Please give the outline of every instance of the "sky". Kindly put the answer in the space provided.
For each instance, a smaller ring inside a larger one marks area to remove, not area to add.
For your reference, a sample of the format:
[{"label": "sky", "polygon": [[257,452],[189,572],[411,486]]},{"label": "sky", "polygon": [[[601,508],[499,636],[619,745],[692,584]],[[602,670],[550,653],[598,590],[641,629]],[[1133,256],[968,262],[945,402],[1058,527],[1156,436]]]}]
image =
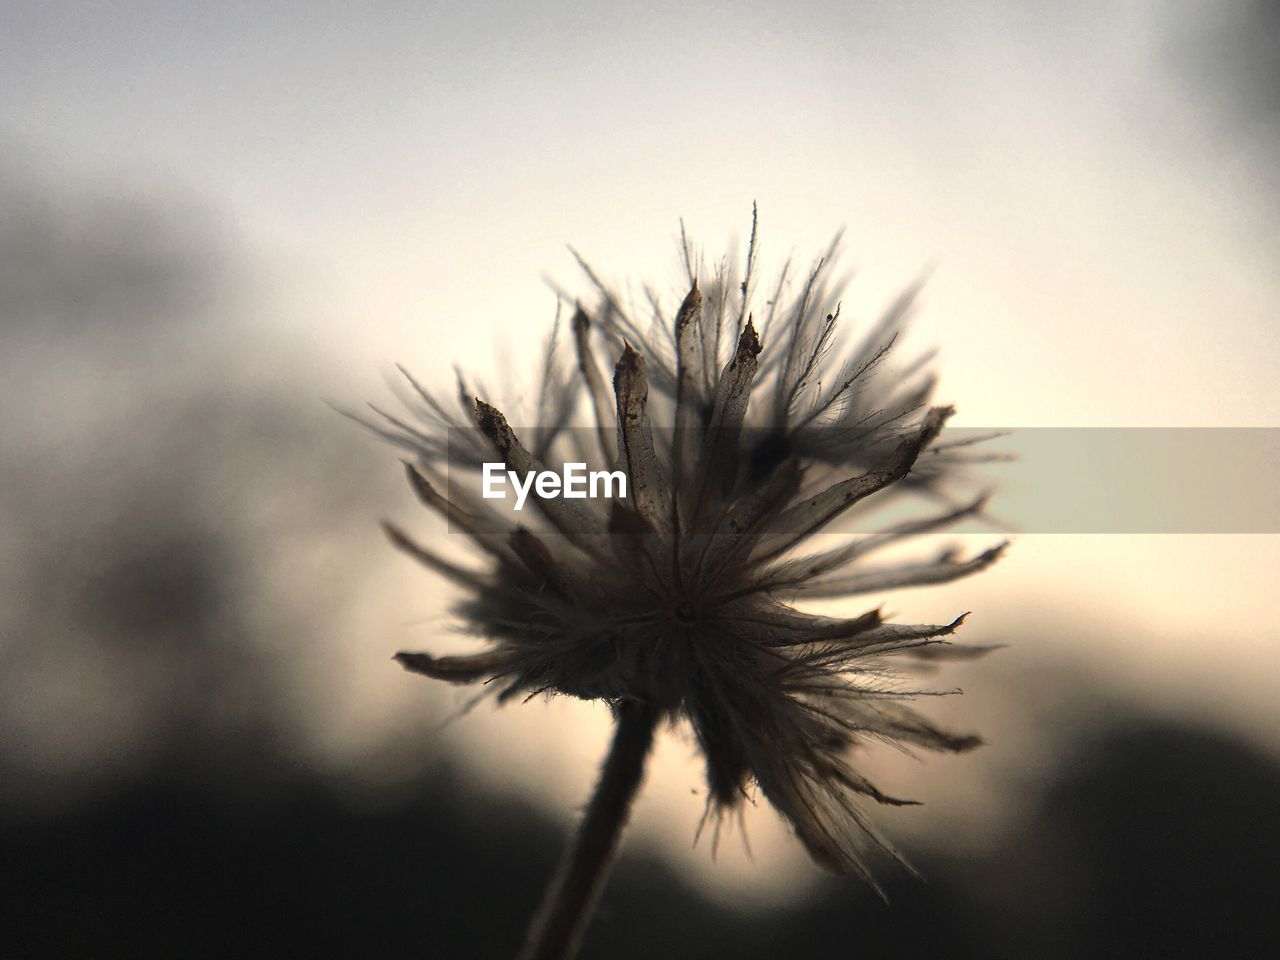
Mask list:
[{"label": "sky", "polygon": [[842,226],[868,298],[886,297],[903,278],[935,265],[926,334],[945,351],[947,385],[972,423],[1008,422],[1010,405],[993,386],[1018,396],[1019,421],[1037,425],[1270,425],[1278,413],[1267,375],[1279,357],[1264,304],[1277,283],[1267,247],[1275,232],[1275,201],[1250,123],[1227,124],[1200,63],[1232,25],[1208,6],[1181,5],[817,4],[800,15],[763,5],[619,6],[227,4],[6,4],[1,43],[6,151],[54,182],[110,181],[112,191],[188,191],[213,207],[250,244],[294,268],[310,324],[365,360],[414,359],[435,343],[453,358],[524,327],[535,304],[553,309],[541,276],[573,277],[564,245],[571,242],[611,274],[654,276],[667,269],[678,217],[709,247],[746,234],[751,200],[760,201],[766,255],[816,249]]},{"label": "sky", "polygon": [[[16,3],[0,10],[0,246],[12,252],[3,338],[9,429],[42,458],[57,446],[26,403],[83,437],[128,391],[111,373],[123,362],[137,380],[188,378],[200,357],[236,357],[231,378],[204,370],[190,386],[233,392],[266,386],[294,397],[318,431],[345,429],[320,404],[385,396],[384,375],[400,361],[429,381],[520,359],[545,335],[557,304],[549,282],[581,290],[569,243],[610,278],[651,279],[677,297],[674,246],[681,218],[708,252],[743,245],[758,201],[764,259],[809,258],[841,227],[853,279],[843,311],[855,327],[922,271],[931,271],[912,342],[939,348],[940,398],[958,405],[958,424],[981,427],[1280,427],[1276,157],[1280,64],[1265,42],[1275,5],[1177,2],[1085,3],[646,4],[224,3]],[[1024,536],[997,570],[963,586],[901,601],[904,613],[989,607],[987,635],[1024,645],[996,675],[1011,683],[1039,657],[1086,660],[1126,691],[1256,732],[1277,658],[1265,577],[1280,558],[1276,536],[1079,536]],[[389,479],[370,493],[367,536],[350,549],[369,574],[331,623],[293,697],[319,762],[352,763],[398,726],[423,691],[386,664],[395,648],[437,642],[441,595],[378,548],[375,519],[411,509]],[[553,809],[579,802],[606,734],[605,717],[581,705],[552,704],[530,721],[478,710],[440,735],[486,748],[478,771],[499,789],[536,794]],[[701,805],[691,747],[667,742],[637,828],[712,884],[781,896],[778,877],[809,876],[765,819],[764,866],[751,867],[726,845],[727,870],[686,847]],[[91,319],[59,325],[67,277],[121,277],[122,264],[148,280],[149,300],[99,295]],[[312,566],[276,558],[267,590],[301,606]],[[1026,755],[1012,747],[966,777],[973,825],[993,804],[980,775]],[[149,353],[111,338],[141,316],[152,326]],[[454,701],[441,696],[418,708],[417,723],[442,721]],[[391,451],[360,446],[369,468],[395,474]],[[769,870],[769,851],[799,873]],[[198,429],[199,406],[174,416]],[[312,559],[333,545],[317,537]]]}]

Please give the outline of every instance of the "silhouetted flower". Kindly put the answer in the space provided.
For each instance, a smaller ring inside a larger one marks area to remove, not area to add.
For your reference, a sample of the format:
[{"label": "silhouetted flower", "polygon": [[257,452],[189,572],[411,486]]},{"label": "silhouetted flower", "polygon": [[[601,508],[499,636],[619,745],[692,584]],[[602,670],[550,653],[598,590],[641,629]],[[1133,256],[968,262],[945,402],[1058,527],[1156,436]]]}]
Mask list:
[{"label": "silhouetted flower", "polygon": [[[998,557],[1004,544],[962,561],[951,554],[918,563],[869,565],[870,555],[915,535],[935,531],[982,511],[980,500],[814,552],[811,537],[835,521],[914,483],[935,487],[962,452],[935,442],[951,409],[925,406],[933,385],[926,358],[890,373],[883,369],[916,291],[906,292],[839,363],[832,363],[838,312],[827,277],[831,253],[791,292],[788,265],[770,291],[758,329],[753,316],[755,228],[742,277],[725,265],[701,272],[681,242],[690,289],[670,321],[650,295],[651,322],[640,322],[584,263],[599,302],[572,317],[576,370],[565,362],[555,333],[544,356],[534,425],[516,432],[501,411],[459,386],[460,413],[409,378],[417,424],[392,417],[379,430],[414,453],[407,476],[421,500],[471,537],[487,562],[465,569],[387,527],[396,544],[464,590],[456,615],[488,648],[472,656],[397,655],[405,668],[453,683],[491,682],[500,700],[543,693],[646,706],[656,718],[688,720],[706,757],[710,812],[718,815],[742,803],[752,782],[787,819],[816,861],[831,870],[853,869],[874,885],[863,855],[867,836],[891,852],[857,800],[907,804],[882,792],[849,762],[850,749],[868,740],[960,753],[981,743],[977,737],[946,732],[915,711],[891,668],[893,657],[974,655],[984,650],[949,643],[964,615],[939,626],[885,623],[878,608],[847,619],[801,612],[791,599],[845,597],[948,581],[982,570]],[[578,460],[626,471],[628,496],[604,501],[535,497],[543,528],[501,530],[493,506],[456,478],[443,494],[445,458],[459,472],[496,458],[519,476]],[[572,429],[579,406],[593,410],[594,428]],[[600,358],[615,360],[611,391]]]}]

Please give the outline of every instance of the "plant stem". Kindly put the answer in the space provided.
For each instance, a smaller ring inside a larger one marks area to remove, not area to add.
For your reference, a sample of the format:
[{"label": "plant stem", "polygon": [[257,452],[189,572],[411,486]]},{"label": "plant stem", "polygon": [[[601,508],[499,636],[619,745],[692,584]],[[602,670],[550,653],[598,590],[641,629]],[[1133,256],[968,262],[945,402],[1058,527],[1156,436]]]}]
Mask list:
[{"label": "plant stem", "polygon": [[618,710],[613,740],[592,797],[574,839],[557,869],[530,927],[519,960],[569,960],[576,955],[581,939],[611,868],[630,809],[643,778],[645,763],[653,741],[658,714],[651,706],[635,702],[624,703]]}]

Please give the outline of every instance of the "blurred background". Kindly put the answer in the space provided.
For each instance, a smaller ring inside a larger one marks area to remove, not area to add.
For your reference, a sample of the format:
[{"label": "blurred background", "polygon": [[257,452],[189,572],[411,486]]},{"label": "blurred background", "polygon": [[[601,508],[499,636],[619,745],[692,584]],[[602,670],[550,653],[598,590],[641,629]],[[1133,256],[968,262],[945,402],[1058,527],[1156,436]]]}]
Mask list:
[{"label": "blurred background", "polygon": [[[758,199],[764,262],[810,256],[842,225],[854,278],[842,313],[856,328],[925,267],[934,267],[911,342],[939,349],[940,397],[974,427],[1279,427],[1280,5],[1270,2],[731,4],[491,4],[472,10],[434,3],[9,3],[0,10],[0,947],[4,956],[511,956],[608,741],[608,715],[580,702],[466,709],[469,694],[406,674],[389,659],[400,648],[453,649],[446,588],[387,547],[376,521],[389,516],[422,537],[447,535],[404,490],[396,453],[328,408],[384,399],[395,361],[433,385],[451,382],[454,362],[501,382],[547,334],[557,304],[548,282],[583,290],[567,242],[610,278],[675,286],[678,218],[707,250],[742,249]],[[816,871],[763,804],[713,851],[692,839],[705,802],[697,751],[681,730],[666,733],[584,954],[593,957],[897,957],[1268,956],[1280,929],[1273,905],[1280,859],[1280,657],[1274,596],[1280,536],[1026,534],[998,566],[969,582],[887,598],[902,618],[931,622],[973,609],[965,640],[1009,644],[998,656],[946,671],[934,715],[983,733],[990,745],[962,758],[866,757],[874,778],[926,805],[876,813],[927,881],[881,866],[891,903]]]}]

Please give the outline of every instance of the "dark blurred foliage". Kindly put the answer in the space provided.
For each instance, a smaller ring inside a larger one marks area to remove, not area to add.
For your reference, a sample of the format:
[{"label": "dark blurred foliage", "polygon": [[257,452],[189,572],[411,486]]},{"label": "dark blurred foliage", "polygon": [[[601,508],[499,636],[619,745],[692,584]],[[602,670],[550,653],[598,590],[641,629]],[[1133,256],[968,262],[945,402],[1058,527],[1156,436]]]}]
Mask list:
[{"label": "dark blurred foliage", "polygon": [[[90,783],[128,779],[162,753],[196,752],[207,761],[250,757],[280,731],[298,647],[314,643],[326,618],[343,605],[361,546],[380,546],[373,524],[377,461],[321,400],[328,364],[304,344],[286,343],[250,307],[261,292],[227,225],[190,198],[142,192],[115,180],[76,179],[18,163],[10,154],[0,166],[0,472],[0,805],[69,804]],[[306,569],[291,597],[281,586],[296,569]]]},{"label": "dark blurred foliage", "polygon": [[[0,892],[6,957],[413,956],[495,958],[511,956],[561,841],[555,830],[531,810],[471,795],[447,767],[439,768],[416,792],[375,808],[355,803],[298,769],[251,794],[220,788],[197,756],[189,755],[128,788],[65,817],[9,820],[0,825]],[[833,882],[802,908],[746,914],[708,903],[660,862],[624,856],[589,936],[584,956],[603,958],[813,957],[1272,957],[1280,923],[1271,900],[1280,859],[1280,832],[1272,813],[1280,804],[1280,766],[1217,734],[1165,724],[1135,723],[1083,744],[1041,798],[1034,815],[976,861],[947,861],[916,850],[928,882],[892,876],[887,906],[856,883]],[[232,781],[244,772],[227,766],[219,777]]]},{"label": "dark blurred foliage", "polygon": [[[1077,744],[1063,759],[1063,765],[1032,818],[1023,825],[1014,850],[1003,855],[1020,862],[1022,918],[992,942],[1036,945],[1035,956],[1196,957],[1273,957],[1280,938],[1280,919],[1275,908],[1275,879],[1280,871],[1280,765],[1235,741],[1204,730],[1136,720],[1096,741]],[[1036,916],[1034,904],[1053,903],[1066,875],[1072,876],[1069,909],[1056,916]],[[995,856],[991,867],[1000,869],[1001,857]]]},{"label": "dark blurred foliage", "polygon": [[[1209,128],[1218,151],[1254,160],[1245,167],[1248,177],[1275,186],[1280,148],[1280,0],[1239,0],[1231,3],[1213,4],[1183,3],[1187,16],[1175,18],[1163,43],[1164,57],[1173,72],[1173,80],[1189,100],[1202,106],[1209,114]],[[1219,175],[1231,180],[1241,174],[1223,170]],[[1214,190],[1217,184],[1205,183],[1206,190]]]},{"label": "dark blurred foliage", "polygon": [[1187,34],[1176,48],[1178,59],[1188,67],[1191,75],[1200,78],[1209,92],[1219,98],[1224,110],[1247,125],[1257,123],[1274,127],[1280,120],[1280,3],[1275,0],[1242,0],[1235,3],[1208,6],[1210,21],[1207,30],[1202,26],[1194,36]]},{"label": "dark blurred foliage", "polygon": [[126,340],[139,347],[136,336],[145,333],[153,337],[175,329],[187,333],[244,293],[250,278],[246,263],[235,253],[236,232],[196,198],[175,191],[168,194],[110,177],[95,178],[47,169],[10,140],[0,137],[0,344],[16,348],[31,340],[108,350]]},{"label": "dark blurred foliage", "polygon": [[[253,772],[267,742],[283,737],[301,650],[320,658],[325,621],[349,598],[348,564],[360,560],[358,530],[369,532],[371,511],[355,481],[359,472],[338,470],[337,458],[348,458],[342,429],[335,428],[338,442],[324,442],[290,403],[267,396],[211,397],[189,398],[199,412],[184,415],[176,399],[139,434],[109,433],[72,457],[73,471],[25,475],[0,492],[10,535],[2,550],[7,568],[0,617],[5,642],[0,651],[0,801],[20,806],[66,801],[173,755],[192,754],[214,768],[234,760],[243,772]],[[309,557],[309,580],[290,593],[282,588],[292,553]],[[330,471],[335,481],[319,485],[304,482],[310,470]],[[351,556],[326,546],[351,530]],[[112,457],[133,460],[140,468],[114,466]]]}]

